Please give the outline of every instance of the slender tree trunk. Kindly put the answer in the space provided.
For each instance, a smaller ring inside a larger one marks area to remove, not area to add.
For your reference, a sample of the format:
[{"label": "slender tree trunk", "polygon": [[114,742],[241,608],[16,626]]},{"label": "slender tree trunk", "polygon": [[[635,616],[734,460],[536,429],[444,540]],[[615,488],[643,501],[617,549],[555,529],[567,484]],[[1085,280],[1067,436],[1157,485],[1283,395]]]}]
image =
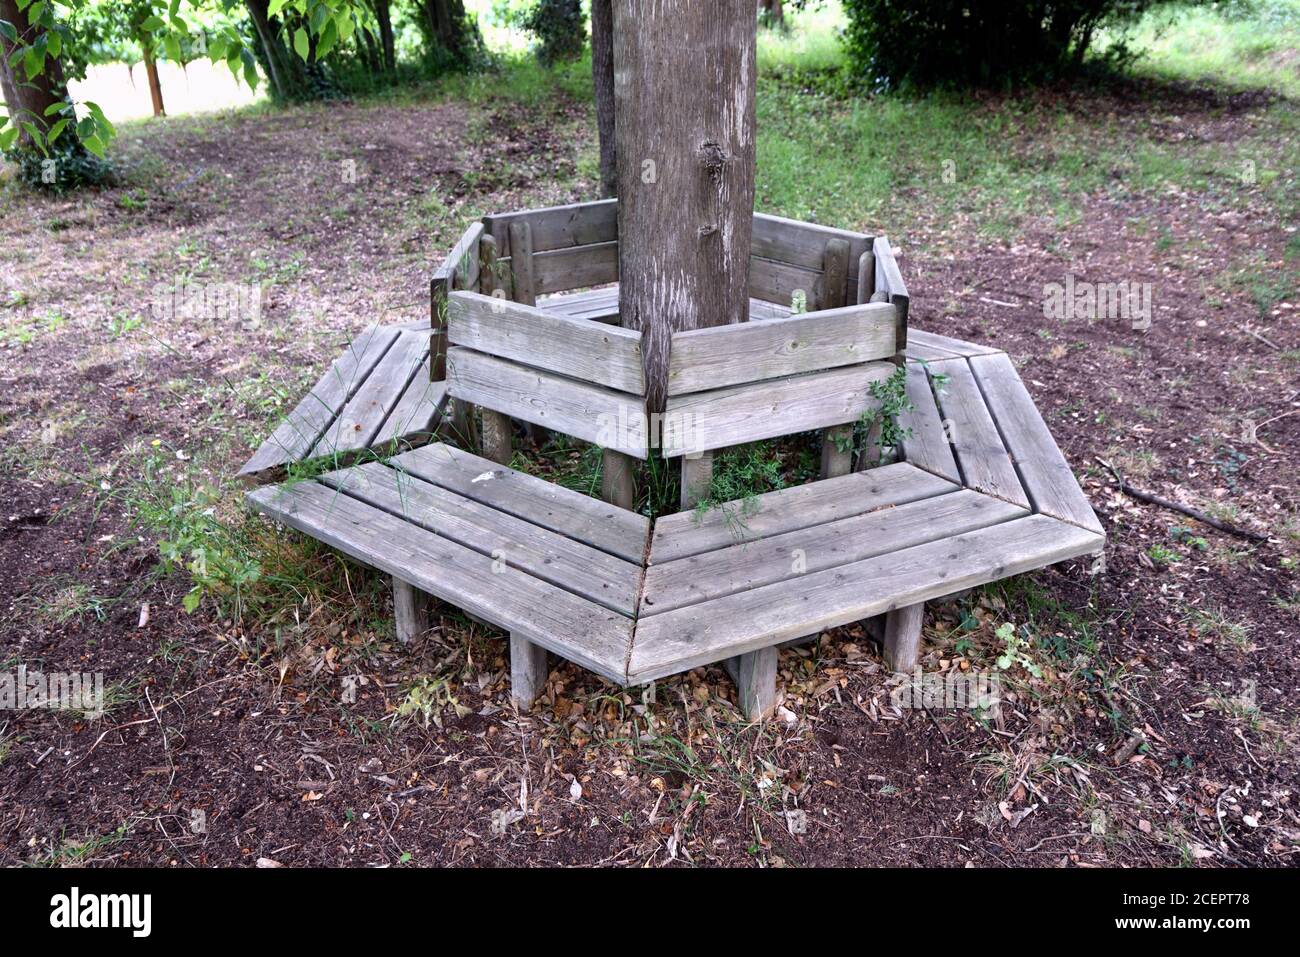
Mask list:
[{"label": "slender tree trunk", "polygon": [[601,195],[608,198],[618,196],[618,179],[616,161],[613,13],[611,0],[592,0],[591,9],[592,63],[600,158]]},{"label": "slender tree trunk", "polygon": [[[0,19],[6,20],[16,28],[20,44],[14,44],[0,37],[0,86],[3,90],[10,122],[16,124],[20,121],[32,122],[38,128],[45,131],[58,117],[45,115],[46,110],[67,100],[67,88],[61,64],[58,59],[47,57],[42,73],[28,81],[21,58],[14,66],[10,66],[9,60],[17,46],[27,46],[35,42],[41,31],[31,25],[24,10],[19,9],[16,0],[0,0]],[[23,130],[19,135],[16,145],[27,148],[33,145],[29,135]],[[68,128],[60,135],[75,140],[75,130]]]},{"label": "slender tree trunk", "polygon": [[391,17],[390,0],[374,0],[375,10],[379,28],[385,70],[390,73],[395,72],[395,53],[394,34]]},{"label": "slender tree trunk", "polygon": [[153,113],[155,117],[165,116],[165,111],[156,59],[150,49],[144,53],[144,59],[148,84],[152,102]]},{"label": "slender tree trunk", "polygon": [[271,85],[280,99],[288,99],[297,95],[305,85],[305,77],[300,58],[293,54],[281,40],[279,25],[270,18],[268,0],[245,0],[245,4],[265,53],[266,67]]},{"label": "slender tree trunk", "polygon": [[748,311],[748,284],[755,174],[756,15],[753,0],[614,0],[614,47],[619,224],[620,305],[623,324],[642,332],[649,411],[664,410],[670,339],[672,332],[745,321]]}]

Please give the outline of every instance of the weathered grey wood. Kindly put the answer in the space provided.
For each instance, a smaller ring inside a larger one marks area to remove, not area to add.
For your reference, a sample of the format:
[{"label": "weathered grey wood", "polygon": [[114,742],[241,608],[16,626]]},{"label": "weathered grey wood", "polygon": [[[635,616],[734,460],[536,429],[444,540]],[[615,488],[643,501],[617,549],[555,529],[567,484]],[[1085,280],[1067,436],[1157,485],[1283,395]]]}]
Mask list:
[{"label": "weathered grey wood", "polygon": [[969,363],[990,411],[997,422],[1004,441],[1014,460],[1023,484],[1036,510],[1101,534],[1102,527],[1062,453],[1009,358],[1004,354],[971,357]]},{"label": "weathered grey wood", "polygon": [[481,428],[481,449],[484,457],[499,464],[509,465],[513,457],[513,425],[510,417],[485,406],[480,408]]},{"label": "weathered grey wood", "polygon": [[445,381],[447,297],[451,290],[453,270],[445,264],[432,275],[430,282],[430,327],[431,331],[430,350],[430,381]]},{"label": "weathered grey wood", "polygon": [[871,297],[874,292],[875,266],[873,254],[869,251],[863,251],[857,259],[857,275],[856,302],[861,303],[871,302]]},{"label": "weathered grey wood", "polygon": [[451,401],[451,413],[450,417],[451,437],[463,448],[467,450],[475,450],[480,448],[476,409],[471,401],[454,397]]},{"label": "weathered grey wood", "polygon": [[535,304],[538,287],[535,274],[535,267],[530,224],[525,221],[511,222],[508,232],[512,254],[509,260],[514,301],[530,306]]},{"label": "weathered grey wood", "polygon": [[667,393],[672,396],[859,363],[894,355],[896,326],[892,304],[867,304],[673,334]]},{"label": "weathered grey wood", "polygon": [[429,615],[428,598],[424,593],[396,577],[392,578],[394,612],[396,635],[400,643],[407,644],[429,629]]},{"label": "weathered grey wood", "polygon": [[822,480],[848,474],[852,469],[855,425],[849,424],[823,430],[821,438],[821,464],[820,471]]},{"label": "weathered grey wood", "polygon": [[247,496],[252,505],[279,521],[333,547],[355,559],[451,603],[495,625],[545,647],[591,671],[622,683],[632,624],[630,619],[514,568],[497,575],[490,558],[316,482],[301,482],[257,489]]},{"label": "weathered grey wood", "polygon": [[481,222],[474,222],[465,232],[449,254],[444,264],[452,272],[451,289],[477,289],[480,271],[480,254],[479,243],[485,229]]},{"label": "weathered grey wood", "polygon": [[752,722],[764,720],[773,714],[778,703],[777,696],[776,677],[780,651],[775,645],[728,659],[723,664],[737,686],[738,704],[748,720]]},{"label": "weathered grey wood", "polygon": [[426,332],[403,331],[347,402],[311,451],[312,458],[351,452],[370,447],[407,387],[421,370],[429,349],[430,334]]},{"label": "weathered grey wood", "polygon": [[[959,490],[898,505],[882,505],[866,498],[869,511],[743,543],[732,542],[720,548],[667,562],[652,548],[641,600],[641,616],[648,617],[745,591],[897,551],[1026,516],[1027,510],[969,490]],[[775,503],[795,489],[776,493]]]},{"label": "weathered grey wood", "polygon": [[643,560],[650,524],[648,518],[536,477],[500,466],[481,457],[442,443],[436,443],[393,458],[392,466],[464,496],[627,560],[639,563]]},{"label": "weathered grey wood", "polygon": [[[618,289],[616,285],[565,293],[552,293],[538,299],[538,307],[548,311],[596,322],[619,323]],[[749,318],[764,320],[788,317],[791,313],[789,302],[780,305],[751,297]]]},{"label": "weathered grey wood", "polygon": [[[618,281],[618,244],[611,242],[536,253],[532,257],[535,296],[540,296],[609,283]],[[513,269],[513,258],[502,258],[499,263]]]},{"label": "weathered grey wood", "polygon": [[672,397],[668,401],[667,414],[693,426],[664,436],[663,453],[669,458],[686,452],[707,450],[854,421],[865,411],[879,406],[879,401],[870,394],[870,384],[887,379],[895,367],[890,362],[871,362],[858,365]]},{"label": "weathered grey wood", "polygon": [[921,363],[909,362],[906,366],[906,396],[913,409],[900,414],[898,424],[905,434],[902,443],[904,458],[912,464],[954,482],[960,482],[961,478],[925,368]]},{"label": "weathered grey wood", "polygon": [[254,483],[283,470],[285,465],[302,460],[312,449],[343,407],[396,340],[399,334],[397,329],[373,326],[359,334],[312,389],[277,427],[272,434],[240,470],[239,477],[247,482]]},{"label": "weathered grey wood", "polygon": [[750,302],[750,321],[788,318],[792,313],[791,303],[773,303],[751,297]]},{"label": "weathered grey wood", "polygon": [[603,453],[602,474],[602,497],[605,501],[624,509],[632,510],[635,506],[634,459],[616,451],[605,449]]},{"label": "weathered grey wood", "polygon": [[482,294],[501,300],[510,300],[513,288],[508,264],[503,265],[500,259],[497,239],[489,234],[484,234],[479,240],[480,264],[479,289]]},{"label": "weathered grey wood", "polygon": [[455,292],[449,298],[449,338],[453,344],[639,396],[644,390],[639,333],[614,326],[607,326],[469,292]]},{"label": "weathered grey wood", "polygon": [[897,340],[899,352],[903,351],[908,343],[908,318],[909,296],[896,261],[894,252],[885,236],[877,236],[873,243],[873,253],[876,271],[875,286],[877,292],[882,290],[888,293],[890,302],[897,308],[898,335]]},{"label": "weathered grey wood", "polygon": [[802,528],[820,525],[873,510],[920,500],[955,491],[958,486],[902,462],[873,470],[758,495],[754,498],[751,511],[745,515],[743,527],[738,529],[719,510],[711,510],[702,516],[686,511],[659,517],[655,523],[649,562],[653,565],[669,562],[743,542],[750,542]]},{"label": "weathered grey wood", "polygon": [[573,380],[460,347],[453,347],[448,354],[448,390],[452,396],[640,458],[646,458],[648,453],[647,421],[640,397]]},{"label": "weathered grey wood", "polygon": [[831,628],[1069,558],[1095,551],[1101,536],[1046,516],[1032,516],[735,594],[639,620],[628,666],[628,684],[637,684],[821,630]]},{"label": "weathered grey wood", "polygon": [[424,363],[406,388],[375,437],[375,446],[389,450],[395,445],[410,447],[429,441],[435,433],[440,422],[446,405],[446,393],[445,382],[433,382],[429,380],[428,371],[429,360],[426,356]]},{"label": "weathered grey wood", "polygon": [[680,493],[680,507],[684,510],[693,508],[701,501],[709,497],[713,478],[714,456],[713,451],[707,451],[695,456],[683,456],[681,460]]},{"label": "weathered grey wood", "polygon": [[756,18],[752,0],[716,0],[706,5],[683,0],[621,0],[613,6],[617,159],[619,187],[618,246],[622,325],[642,332],[648,409],[656,413],[664,409],[671,333],[747,320],[755,171]]},{"label": "weathered grey wood", "polygon": [[509,228],[512,223],[523,222],[529,224],[534,254],[558,249],[618,241],[617,221],[618,213],[617,199],[604,200],[490,215],[484,218],[489,230],[496,240],[502,257],[510,257],[512,253],[509,237]]},{"label": "weathered grey wood", "polygon": [[641,571],[640,559],[634,563],[605,552],[385,464],[374,462],[322,475],[319,482],[462,545],[624,615],[634,614]]},{"label": "weathered grey wood", "polygon": [[802,290],[806,296],[806,308],[810,311],[820,311],[823,298],[823,273],[819,270],[814,270],[775,261],[755,257],[751,262],[748,291],[751,297],[790,308],[795,290]]},{"label": "weathered grey wood", "polygon": [[[754,213],[752,254],[756,257],[802,267],[819,272],[824,268],[824,253],[828,242],[837,239],[848,242],[850,262],[856,263],[863,252],[871,250],[872,236],[846,230],[759,213]],[[857,292],[856,276],[850,275],[846,302],[865,301]]]},{"label": "weathered grey wood", "polygon": [[977,344],[964,340],[912,328],[909,332],[909,346],[925,346],[935,353],[934,358],[963,357],[997,354],[1002,351],[996,348]]},{"label": "weathered grey wood", "polygon": [[821,309],[834,309],[843,307],[848,301],[848,277],[850,246],[845,239],[831,239],[826,245],[824,256],[822,297],[819,305]]},{"label": "weathered grey wood", "polygon": [[966,486],[1026,507],[1030,505],[995,422],[992,417],[966,360],[955,359],[929,363],[930,375],[942,374],[948,377],[937,397],[940,411],[947,424],[948,438],[954,449]]},{"label": "weathered grey wood", "polygon": [[543,691],[549,674],[547,649],[512,631],[510,638],[510,661],[511,677],[510,692],[512,704],[520,711],[527,711]]},{"label": "weathered grey wood", "polygon": [[924,603],[919,602],[888,611],[885,617],[883,640],[883,655],[886,667],[895,672],[910,673],[916,668],[919,660],[924,614]]}]

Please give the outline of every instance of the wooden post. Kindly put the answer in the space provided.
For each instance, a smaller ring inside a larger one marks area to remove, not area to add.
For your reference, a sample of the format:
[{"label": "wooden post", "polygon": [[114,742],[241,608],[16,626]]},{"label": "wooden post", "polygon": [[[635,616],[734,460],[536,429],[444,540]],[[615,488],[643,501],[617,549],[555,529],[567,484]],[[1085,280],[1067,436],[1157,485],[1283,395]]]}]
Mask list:
[{"label": "wooden post", "polygon": [[824,429],[822,433],[821,450],[821,479],[827,479],[848,474],[852,469],[853,444],[855,429],[854,423]]},{"label": "wooden post", "polygon": [[413,586],[395,577],[392,579],[394,611],[397,639],[405,645],[429,628],[429,600],[426,594]]},{"label": "wooden post", "polygon": [[756,9],[752,0],[617,0],[613,3],[616,161],[619,190],[619,241],[620,317],[623,325],[642,332],[648,412],[665,411],[671,333],[747,321],[755,166]]},{"label": "wooden post", "polygon": [[737,686],[739,703],[743,712],[750,721],[759,721],[771,716],[777,706],[776,675],[779,653],[775,645],[728,659],[723,664]]},{"label": "wooden post", "polygon": [[635,505],[634,461],[629,455],[605,448],[603,452],[602,483],[602,499],[623,509],[632,510]]},{"label": "wooden post", "polygon": [[481,407],[481,450],[484,457],[503,465],[509,465],[513,455],[513,423],[510,417],[502,413],[485,407]]},{"label": "wooden post", "polygon": [[522,637],[512,633],[510,637],[510,660],[511,680],[510,695],[513,704],[521,711],[528,710],[544,688],[548,675],[548,661],[546,649]]},{"label": "wooden post", "polygon": [[680,506],[683,511],[694,507],[702,500],[709,496],[713,477],[714,454],[712,450],[701,453],[693,459],[688,455],[681,456],[681,477]]},{"label": "wooden post", "polygon": [[924,603],[917,603],[888,612],[885,617],[883,648],[885,665],[893,671],[909,673],[918,665],[924,609]]},{"label": "wooden post", "polygon": [[858,283],[857,302],[860,304],[872,301],[875,284],[875,263],[873,254],[869,251],[861,254],[858,261]]},{"label": "wooden post", "polygon": [[843,239],[831,239],[826,245],[823,260],[822,294],[817,308],[826,309],[843,307],[847,301],[847,283],[850,249],[848,242]]},{"label": "wooden post", "polygon": [[531,306],[536,305],[536,285],[533,258],[533,247],[530,224],[522,221],[515,221],[510,223],[509,229],[511,270],[513,286],[514,301]]}]

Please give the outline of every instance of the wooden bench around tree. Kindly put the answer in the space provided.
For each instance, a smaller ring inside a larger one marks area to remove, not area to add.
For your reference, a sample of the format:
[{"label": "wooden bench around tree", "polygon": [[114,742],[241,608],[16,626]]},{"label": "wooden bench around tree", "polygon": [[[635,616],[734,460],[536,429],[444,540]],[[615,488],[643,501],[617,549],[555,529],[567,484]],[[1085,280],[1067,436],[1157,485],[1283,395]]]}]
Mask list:
[{"label": "wooden bench around tree", "polygon": [[[470,229],[432,279],[433,325],[426,352],[409,345],[402,362],[387,360],[407,332],[381,329],[350,349],[272,439],[300,450],[372,447],[371,459],[249,493],[251,506],[392,576],[399,638],[407,640],[422,629],[426,593],[451,603],[511,634],[513,700],[527,707],[546,678],[546,655],[553,652],[621,685],[639,684],[718,661],[735,676],[745,713],[758,718],[775,708],[777,646],[837,626],[880,617],[886,663],[904,672],[917,666],[925,601],[1103,548],[1103,531],[1007,355],[987,347],[907,328],[908,296],[887,240],[756,215],[749,322],[673,335],[665,413],[647,416],[639,333],[617,326],[616,208],[610,202],[487,217]],[[713,452],[730,446],[811,430],[822,432],[822,479],[700,512],[692,506],[710,495]],[[602,502],[511,469],[516,421],[583,439],[603,448]],[[450,400],[455,441],[402,451],[387,424],[418,380],[408,362],[418,360],[434,382],[438,412]],[[683,511],[653,521],[633,511],[632,463],[655,452],[680,461]],[[867,424],[880,406],[879,387],[902,367],[910,410],[901,417],[902,445],[883,454]],[[261,449],[243,472],[255,480],[270,474]],[[401,389],[366,385],[385,368],[402,383]]]}]

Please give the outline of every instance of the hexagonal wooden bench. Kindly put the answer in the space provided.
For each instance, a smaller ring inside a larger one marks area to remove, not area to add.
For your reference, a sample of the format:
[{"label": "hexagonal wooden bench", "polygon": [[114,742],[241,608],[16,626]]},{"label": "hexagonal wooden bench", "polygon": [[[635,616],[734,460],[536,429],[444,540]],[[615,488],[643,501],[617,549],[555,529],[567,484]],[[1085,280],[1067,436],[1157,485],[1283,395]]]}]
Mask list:
[{"label": "hexagonal wooden bench", "polygon": [[[513,697],[521,707],[531,703],[546,675],[550,651],[622,685],[635,685],[714,662],[728,664],[747,714],[758,718],[774,708],[777,646],[826,629],[882,615],[886,662],[909,671],[918,658],[924,601],[1102,548],[1102,529],[1006,354],[960,340],[907,330],[907,294],[886,240],[756,216],[751,322],[673,336],[666,411],[659,417],[646,416],[639,334],[617,326],[615,220],[611,202],[485,218],[471,229],[435,277],[431,375],[440,367],[438,342],[446,338],[445,383],[461,441],[478,443],[482,456],[441,442],[249,493],[252,506],[393,576],[400,638],[420,630],[423,595],[431,593],[510,633]],[[707,491],[714,449],[810,430],[823,430],[822,480],[699,513],[688,506]],[[511,469],[513,419],[594,442],[605,449],[604,502]],[[853,457],[854,428],[880,405],[872,386],[891,378],[901,363],[912,408],[903,418],[902,461],[882,465],[867,450]],[[655,450],[682,463],[683,511],[653,521],[630,510],[629,463]],[[797,288],[813,311],[791,314]],[[739,526],[727,514],[744,509]]]}]

